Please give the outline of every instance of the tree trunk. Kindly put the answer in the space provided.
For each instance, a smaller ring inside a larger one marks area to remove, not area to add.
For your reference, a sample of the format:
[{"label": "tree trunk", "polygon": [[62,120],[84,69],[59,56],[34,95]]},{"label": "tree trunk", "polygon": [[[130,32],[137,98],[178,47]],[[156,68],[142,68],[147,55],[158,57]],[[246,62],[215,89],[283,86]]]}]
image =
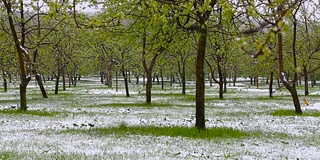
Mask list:
[{"label": "tree trunk", "polygon": [[290,92],[293,100],[296,113],[301,114],[302,114],[301,106],[299,100],[296,88],[294,85],[292,88],[292,91]]},{"label": "tree trunk", "polygon": [[156,73],[153,74],[152,82],[155,82],[156,78]]},{"label": "tree trunk", "polygon": [[7,82],[6,75],[5,71],[2,71],[3,75],[3,80],[4,92],[7,92]]},{"label": "tree trunk", "polygon": [[106,75],[105,83],[110,89],[112,86],[112,72],[113,71],[109,70]]},{"label": "tree trunk", "polygon": [[136,85],[140,84],[139,83],[139,74],[135,76],[136,78]]},{"label": "tree trunk", "polygon": [[233,86],[236,86],[236,83],[237,75],[235,70],[233,77]]},{"label": "tree trunk", "polygon": [[266,77],[266,84],[269,84],[269,77]]},{"label": "tree trunk", "polygon": [[299,82],[298,82],[300,86],[302,84],[302,80],[301,79],[303,78],[299,77]]},{"label": "tree trunk", "polygon": [[118,92],[118,72],[116,70],[115,74],[116,78],[115,76],[116,80],[115,81],[116,83],[116,92]]},{"label": "tree trunk", "polygon": [[[282,35],[280,32],[278,35],[278,52],[279,58],[278,63],[279,61],[279,70],[280,78],[284,86],[288,89],[291,94],[293,100],[296,113],[301,114],[302,114],[302,112],[298,97],[297,91],[296,90],[296,86],[293,82],[291,87],[285,76],[284,69],[284,65],[282,49],[283,42]],[[295,72],[295,76],[296,78],[296,74]]]},{"label": "tree trunk", "polygon": [[[23,82],[19,85],[20,87],[20,109],[23,111],[27,111],[27,102],[26,93],[27,89],[26,91],[27,85],[28,83]],[[25,81],[27,80],[22,80]]]},{"label": "tree trunk", "polygon": [[206,129],[205,120],[205,92],[204,73],[204,62],[206,47],[207,33],[207,29],[205,28],[201,30],[199,39],[198,46],[196,62],[196,125],[195,125],[198,129],[199,130],[204,130]]},{"label": "tree trunk", "polygon": [[8,74],[9,82],[10,83],[12,83],[12,73],[10,73]]},{"label": "tree trunk", "polygon": [[223,75],[223,85],[224,83],[223,92],[226,93],[227,91],[227,72],[225,71],[227,71],[225,67],[224,69],[223,72],[224,70]]},{"label": "tree trunk", "polygon": [[147,77],[146,92],[146,102],[147,104],[151,104],[151,98],[152,80],[152,72],[154,67],[156,63],[157,57],[158,57],[160,53],[161,53],[166,49],[163,47],[161,47],[158,49],[156,54],[154,54],[150,63],[149,67],[147,66],[146,57],[145,58],[146,53],[146,49],[147,41],[146,34],[145,32],[142,41],[142,63],[145,73]]},{"label": "tree trunk", "polygon": [[77,78],[75,74],[73,77],[73,84],[75,88],[77,85]]},{"label": "tree trunk", "polygon": [[186,65],[185,63],[182,63],[182,73],[181,77],[182,85],[182,94],[185,95],[186,93],[186,71],[185,73],[186,67],[185,69]]},{"label": "tree trunk", "polygon": [[68,76],[68,86],[70,89],[71,85],[71,83],[72,79],[71,81],[72,77],[72,75],[71,77],[69,73]]},{"label": "tree trunk", "polygon": [[146,102],[147,104],[151,104],[151,96],[152,82],[152,75],[151,71],[147,71],[146,76],[147,76],[146,91]]},{"label": "tree trunk", "polygon": [[145,83],[145,74],[143,74],[143,86],[147,85]]},{"label": "tree trunk", "polygon": [[161,68],[160,71],[160,75],[161,81],[161,85],[162,91],[164,89],[164,85],[163,72],[162,74],[163,70]]},{"label": "tree trunk", "polygon": [[218,70],[219,82],[218,81],[219,89],[219,98],[222,99],[223,99],[224,87],[224,77],[221,64],[222,64],[222,58],[221,56],[217,56],[217,66]]},{"label": "tree trunk", "polygon": [[[47,94],[43,85],[41,77],[41,74],[37,72],[36,67],[36,65],[33,65],[37,63],[38,51],[39,51],[38,48],[32,53],[34,53],[33,57],[33,61],[32,66],[33,67],[32,72],[35,76],[35,78],[38,84],[43,97],[44,98],[48,98]],[[37,36],[40,40],[41,35],[40,18],[39,10],[37,10]],[[45,80],[44,78],[44,82],[45,84]]]},{"label": "tree trunk", "polygon": [[311,81],[313,88],[316,84],[316,81],[315,74],[313,71],[311,75],[312,83]]},{"label": "tree trunk", "polygon": [[304,78],[305,86],[304,84],[305,88],[304,86],[305,90],[305,96],[308,96],[309,95],[308,84],[308,77],[307,73],[308,75],[307,71],[307,67],[305,64],[303,67]]},{"label": "tree trunk", "polygon": [[123,66],[121,71],[122,71],[123,78],[124,76],[125,87],[126,93],[126,97],[130,97],[128,83],[128,78],[125,70]]},{"label": "tree trunk", "polygon": [[104,82],[104,72],[100,71],[100,81],[102,85]]},{"label": "tree trunk", "polygon": [[66,82],[65,73],[63,69],[62,74],[63,87],[63,91],[66,91]]},{"label": "tree trunk", "polygon": [[59,90],[58,92],[59,88],[59,82],[60,72],[59,70],[56,76],[55,89],[55,94],[58,94]]},{"label": "tree trunk", "polygon": [[177,81],[178,79],[179,86],[181,86],[181,82],[180,77],[178,73],[176,73]]},{"label": "tree trunk", "polygon": [[272,98],[273,98],[273,77],[274,73],[272,70],[270,73],[270,77],[269,90],[269,97]]},{"label": "tree trunk", "polygon": [[156,77],[158,86],[160,83],[159,78],[159,74],[157,72]]},{"label": "tree trunk", "polygon": [[259,87],[259,76],[257,74],[256,76],[255,80],[256,78],[256,84],[258,90]]},{"label": "tree trunk", "polygon": [[46,83],[45,75],[43,73],[41,74],[43,82],[44,83]]},{"label": "tree trunk", "polygon": [[35,74],[35,78],[40,88],[41,93],[42,93],[43,98],[48,98],[47,94],[43,85],[41,75],[39,74]]},{"label": "tree trunk", "polygon": [[131,72],[130,71],[126,71],[126,76],[128,80],[128,83],[131,83]]},{"label": "tree trunk", "polygon": [[72,85],[74,85],[74,80],[72,79],[74,79],[72,75],[70,75],[70,80]]}]

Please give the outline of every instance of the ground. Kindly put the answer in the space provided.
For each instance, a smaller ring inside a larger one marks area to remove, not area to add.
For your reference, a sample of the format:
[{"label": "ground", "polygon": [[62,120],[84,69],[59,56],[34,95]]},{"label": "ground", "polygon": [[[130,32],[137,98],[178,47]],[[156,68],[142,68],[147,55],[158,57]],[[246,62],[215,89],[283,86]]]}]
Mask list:
[{"label": "ground", "polygon": [[[260,88],[239,82],[234,86],[229,86],[223,100],[218,100],[218,87],[206,85],[206,128],[223,127],[229,127],[243,131],[260,131],[264,136],[239,138],[196,139],[181,137],[142,135],[129,135],[121,136],[112,134],[103,136],[81,133],[74,133],[64,132],[72,129],[87,130],[99,127],[107,128],[124,124],[128,126],[182,126],[193,127],[195,123],[195,94],[194,83],[188,82],[187,95],[181,95],[181,88],[178,83],[171,86],[166,85],[163,91],[160,86],[155,85],[153,89],[152,106],[145,105],[144,86],[130,84],[131,98],[125,97],[124,87],[121,82],[117,93],[115,87],[111,89],[101,85],[98,78],[84,78],[74,87],[67,88],[67,91],[60,91],[58,95],[54,95],[53,82],[46,82],[45,87],[49,94],[49,99],[43,99],[35,82],[31,82],[28,87],[28,111],[45,111],[57,113],[53,116],[42,116],[26,114],[12,114],[0,113],[0,159],[317,159],[320,155],[320,117],[312,116],[272,116],[272,112],[278,110],[294,109],[291,98],[285,89],[275,91],[274,99],[268,98],[268,90],[267,85],[260,84]],[[18,82],[9,85],[8,92],[0,92],[0,110],[13,110],[17,108],[19,103]],[[304,112],[317,112],[317,105],[305,107],[302,98],[308,98],[310,104],[316,104],[319,97],[319,87],[310,88],[311,96],[304,97],[302,85],[299,89],[300,100]]]}]

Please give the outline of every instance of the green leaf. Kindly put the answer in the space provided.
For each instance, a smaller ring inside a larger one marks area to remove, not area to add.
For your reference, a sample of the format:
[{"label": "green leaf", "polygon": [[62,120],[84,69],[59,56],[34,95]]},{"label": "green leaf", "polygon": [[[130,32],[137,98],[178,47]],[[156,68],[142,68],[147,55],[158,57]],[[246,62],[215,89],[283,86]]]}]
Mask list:
[{"label": "green leaf", "polygon": [[281,27],[285,24],[284,23],[282,20],[277,23],[278,28],[283,28]]},{"label": "green leaf", "polygon": [[286,32],[290,31],[290,29],[289,25],[287,25],[285,24],[282,29],[285,33]]}]

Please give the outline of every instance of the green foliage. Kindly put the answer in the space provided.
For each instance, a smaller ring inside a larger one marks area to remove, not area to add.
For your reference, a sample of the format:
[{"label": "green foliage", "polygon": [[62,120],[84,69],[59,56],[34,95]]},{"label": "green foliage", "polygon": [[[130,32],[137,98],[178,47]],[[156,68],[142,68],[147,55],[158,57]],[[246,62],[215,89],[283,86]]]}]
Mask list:
[{"label": "green foliage", "polygon": [[122,123],[119,127],[103,128],[92,128],[88,130],[81,130],[73,129],[62,131],[60,133],[75,133],[106,136],[107,135],[115,135],[119,136],[132,135],[143,135],[162,136],[179,137],[183,137],[197,139],[204,139],[225,138],[241,138],[253,136],[256,136],[257,134],[249,132],[242,131],[231,128],[225,127],[221,127],[209,128],[204,131],[200,131],[196,128],[181,127],[177,126],[171,127],[166,127],[144,126],[128,126]]}]

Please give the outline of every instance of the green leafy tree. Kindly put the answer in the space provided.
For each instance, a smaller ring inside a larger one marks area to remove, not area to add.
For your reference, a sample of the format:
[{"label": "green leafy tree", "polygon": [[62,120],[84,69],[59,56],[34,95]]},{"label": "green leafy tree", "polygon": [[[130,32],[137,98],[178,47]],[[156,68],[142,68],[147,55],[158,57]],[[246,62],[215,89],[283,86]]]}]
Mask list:
[{"label": "green leafy tree", "polygon": [[[41,91],[44,98],[48,97],[47,96],[41,81],[41,76],[37,72],[37,58],[39,54],[39,47],[44,44],[44,42],[48,35],[53,31],[55,27],[59,25],[61,21],[59,21],[53,25],[50,22],[50,29],[43,25],[50,19],[57,18],[58,12],[64,8],[61,6],[53,6],[54,3],[50,1],[41,2],[37,1],[30,1],[26,2],[22,0],[17,1],[11,0],[2,0],[7,18],[7,22],[10,28],[10,34],[13,40],[18,59],[20,80],[20,109],[26,112],[27,108],[27,100],[26,96],[27,86],[31,79],[31,75],[34,74],[39,85]],[[49,8],[49,11],[42,9],[45,7]],[[31,52],[33,53],[31,56]]]},{"label": "green leafy tree", "polygon": [[[185,30],[193,31],[197,33],[197,45],[196,68],[196,126],[199,130],[203,130],[206,128],[205,123],[205,88],[204,77],[205,79],[204,68],[205,56],[207,45],[208,28],[210,27],[210,23],[215,22],[210,20],[216,18],[214,14],[218,15],[222,12],[219,12],[222,7],[225,12],[224,14],[225,20],[231,19],[233,13],[232,7],[228,1],[224,2],[215,0],[210,0],[188,1],[171,1],[161,0],[161,2],[171,5],[173,9],[174,14],[177,20],[177,26],[182,29]],[[219,25],[211,25],[216,27]]]},{"label": "green leafy tree", "polygon": [[[258,53],[252,55],[255,57],[266,57],[270,55],[270,51],[269,46],[270,42],[276,42],[277,46],[277,53],[279,72],[279,76],[283,84],[291,94],[295,109],[298,114],[301,114],[302,112],[296,88],[296,82],[298,78],[298,73],[294,71],[294,77],[290,84],[287,73],[285,70],[285,66],[284,55],[285,57],[284,51],[283,34],[289,31],[290,28],[286,21],[293,17],[293,39],[291,51],[292,53],[292,59],[291,63],[294,69],[298,68],[297,67],[296,39],[296,20],[295,16],[303,2],[301,1],[273,1],[273,2],[253,4],[246,3],[242,4],[247,7],[252,9],[251,14],[248,14],[248,16],[257,16],[263,21],[262,25],[257,28],[259,29],[252,29],[252,28],[242,33],[254,33],[260,30],[267,25],[271,26],[264,41],[256,41]],[[250,54],[251,53],[244,49],[244,51]]]}]

